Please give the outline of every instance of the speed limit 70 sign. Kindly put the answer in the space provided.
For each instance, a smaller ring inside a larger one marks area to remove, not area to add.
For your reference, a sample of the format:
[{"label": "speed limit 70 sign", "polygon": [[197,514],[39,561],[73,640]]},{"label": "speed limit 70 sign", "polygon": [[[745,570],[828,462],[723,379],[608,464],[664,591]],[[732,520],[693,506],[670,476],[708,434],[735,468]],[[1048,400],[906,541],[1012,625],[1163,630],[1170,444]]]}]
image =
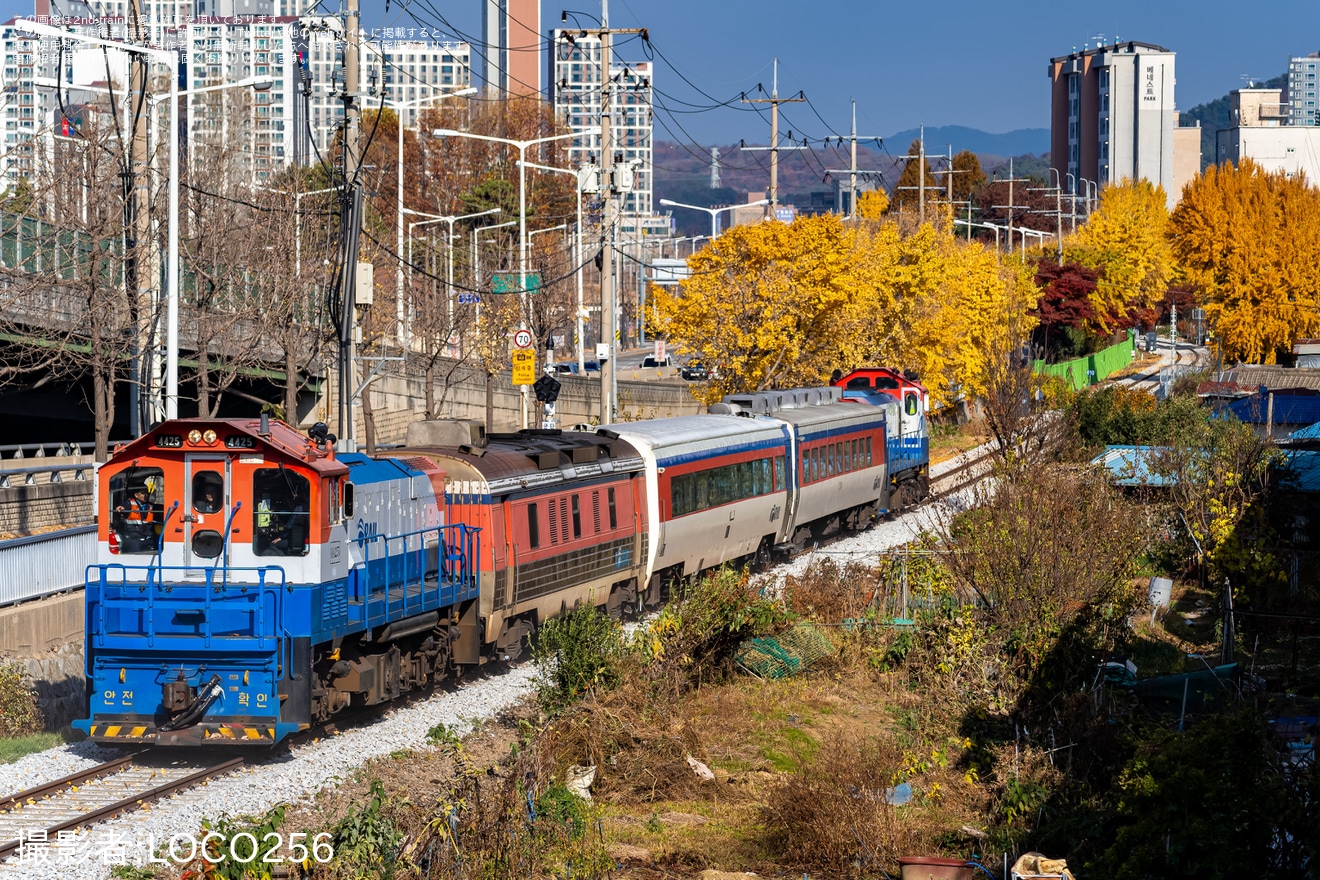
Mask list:
[{"label": "speed limit 70 sign", "polygon": [[533,336],[530,330],[524,329],[520,329],[515,332],[513,339],[515,347],[521,349],[530,349],[533,345]]}]

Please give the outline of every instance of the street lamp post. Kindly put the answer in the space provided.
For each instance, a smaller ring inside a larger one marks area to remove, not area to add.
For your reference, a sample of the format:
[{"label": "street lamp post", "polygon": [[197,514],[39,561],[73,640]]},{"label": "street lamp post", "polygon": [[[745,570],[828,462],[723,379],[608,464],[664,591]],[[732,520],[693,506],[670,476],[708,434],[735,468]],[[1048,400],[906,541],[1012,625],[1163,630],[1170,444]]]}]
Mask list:
[{"label": "street lamp post", "polygon": [[583,236],[582,192],[578,179],[578,172],[571,169],[561,168],[532,163],[523,163],[519,163],[541,171],[564,173],[574,177],[574,187],[576,195],[576,237],[573,261],[576,267],[577,285],[577,301],[576,324],[577,343],[576,345],[579,374],[585,374],[585,314],[583,287],[582,242]]},{"label": "street lamp post", "polygon": [[[171,153],[173,157],[177,149],[177,102],[179,98],[236,88],[251,87],[260,91],[268,90],[274,83],[274,77],[267,75],[258,75],[232,82],[178,91],[176,79],[172,77],[170,96],[173,108],[171,116],[175,135],[171,142]],[[84,91],[113,96],[114,92],[107,87],[86,84],[64,83],[58,80],[35,76],[32,81],[35,86],[46,88],[60,88],[72,91]],[[155,110],[163,98],[158,96],[147,96],[151,111],[148,115],[148,125],[149,139],[155,144],[156,115]],[[171,215],[177,223],[177,185],[175,181],[177,174],[177,158],[172,158],[171,190],[174,196]],[[144,381],[143,377],[132,378],[131,395],[134,399]],[[149,379],[151,388],[159,390],[159,376],[154,372]],[[136,425],[138,403],[132,402],[134,424]],[[177,360],[176,358],[175,379],[175,405],[177,408]],[[159,414],[160,401],[154,398],[155,412]],[[167,395],[166,412],[168,418],[169,405]],[[177,310],[177,296],[172,304]],[[172,274],[170,278],[177,278],[177,274]],[[177,351],[177,345],[173,348]]]},{"label": "street lamp post", "polygon": [[[525,328],[527,321],[527,241],[526,216],[526,171],[525,152],[527,147],[563,139],[585,137],[600,133],[599,126],[574,132],[527,140],[520,140],[477,134],[450,129],[435,129],[433,135],[437,137],[457,137],[494,142],[517,147],[519,168],[519,273],[521,308],[521,320]],[[522,428],[528,428],[528,386],[524,385],[522,393]]]},{"label": "street lamp post", "polygon": [[470,87],[451,92],[439,92],[409,101],[387,101],[383,102],[396,110],[398,118],[397,143],[396,224],[396,340],[404,350],[408,349],[407,334],[404,310],[404,269],[403,265],[404,205],[404,142],[403,109],[450,97],[457,97],[475,94],[477,90]]},{"label": "street lamp post", "polygon": [[178,417],[179,250],[179,108],[178,55],[172,51],[156,49],[83,35],[25,19],[17,19],[13,25],[15,29],[37,35],[77,41],[144,55],[165,65],[169,69],[170,131],[168,197],[166,294],[167,312],[165,417],[170,420]]},{"label": "street lamp post", "polygon": [[410,268],[413,264],[412,251],[413,229],[419,226],[442,222],[448,224],[447,250],[448,254],[447,285],[447,314],[451,332],[454,318],[453,277],[454,223],[460,221],[502,212],[502,208],[496,207],[485,211],[456,216],[438,215],[403,208],[400,213],[430,218],[408,224],[408,261]]},{"label": "street lamp post", "polygon": [[741,204],[715,208],[680,203],[667,199],[661,199],[659,203],[664,206],[685,208],[707,212],[711,219],[711,237],[712,242],[718,235],[717,216],[720,212],[732,211],[742,208],[759,206],[769,204],[768,198]]}]

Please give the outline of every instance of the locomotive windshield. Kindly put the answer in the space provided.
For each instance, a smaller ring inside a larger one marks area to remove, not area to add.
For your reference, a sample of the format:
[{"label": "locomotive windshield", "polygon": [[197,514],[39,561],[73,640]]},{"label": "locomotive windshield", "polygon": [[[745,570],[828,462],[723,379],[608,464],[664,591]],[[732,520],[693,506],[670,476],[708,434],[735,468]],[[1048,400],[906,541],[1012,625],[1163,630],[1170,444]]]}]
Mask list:
[{"label": "locomotive windshield", "polygon": [[161,468],[143,467],[132,467],[111,477],[109,487],[111,520],[111,529],[118,542],[118,552],[128,554],[153,554],[157,551],[158,537],[163,516],[163,472]]},{"label": "locomotive windshield", "polygon": [[308,553],[309,507],[310,483],[308,479],[287,468],[263,468],[255,471],[253,476],[254,518],[254,552],[260,556],[302,556]]}]

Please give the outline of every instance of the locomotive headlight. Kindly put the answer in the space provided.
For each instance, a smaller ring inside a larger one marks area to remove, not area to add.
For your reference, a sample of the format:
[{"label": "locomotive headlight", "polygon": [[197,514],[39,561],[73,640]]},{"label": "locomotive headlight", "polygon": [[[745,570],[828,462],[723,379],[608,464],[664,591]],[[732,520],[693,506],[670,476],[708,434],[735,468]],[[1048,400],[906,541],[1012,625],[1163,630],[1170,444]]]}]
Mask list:
[{"label": "locomotive headlight", "polygon": [[126,668],[121,668],[119,675],[119,683],[125,683],[126,679]]},{"label": "locomotive headlight", "polygon": [[205,443],[210,444],[214,443],[217,438],[216,431],[209,429],[202,434],[202,438]]},{"label": "locomotive headlight", "polygon": [[200,431],[195,428],[188,433],[188,441],[193,444],[196,444],[200,443],[202,435]]}]

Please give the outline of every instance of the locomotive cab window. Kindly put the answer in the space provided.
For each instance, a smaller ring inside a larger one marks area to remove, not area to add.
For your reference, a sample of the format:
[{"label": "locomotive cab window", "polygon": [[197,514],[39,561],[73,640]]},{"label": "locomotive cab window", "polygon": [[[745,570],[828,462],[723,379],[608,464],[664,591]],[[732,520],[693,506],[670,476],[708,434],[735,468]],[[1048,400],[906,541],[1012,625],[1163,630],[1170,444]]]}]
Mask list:
[{"label": "locomotive cab window", "polygon": [[128,554],[154,554],[158,547],[158,539],[163,518],[163,470],[159,468],[131,467],[111,477],[109,485],[110,503],[111,544],[112,552]]},{"label": "locomotive cab window", "polygon": [[193,475],[191,490],[191,504],[194,511],[201,514],[209,514],[219,512],[223,505],[224,482],[223,477],[220,473],[213,471],[199,471]]},{"label": "locomotive cab window", "polygon": [[308,551],[310,480],[287,468],[263,468],[253,472],[254,522],[253,552],[260,556],[304,556]]},{"label": "locomotive cab window", "polygon": [[911,392],[904,394],[904,403],[906,415],[913,416],[918,415],[918,394]]}]

